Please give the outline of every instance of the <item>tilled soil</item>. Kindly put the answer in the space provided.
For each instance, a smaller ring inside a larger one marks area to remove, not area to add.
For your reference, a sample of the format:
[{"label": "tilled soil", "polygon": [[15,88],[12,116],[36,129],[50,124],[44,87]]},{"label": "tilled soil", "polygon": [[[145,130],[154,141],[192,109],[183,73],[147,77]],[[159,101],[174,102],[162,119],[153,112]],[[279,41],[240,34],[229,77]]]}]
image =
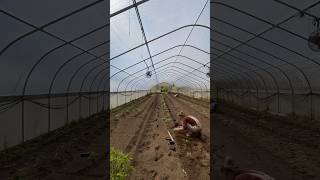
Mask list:
[{"label": "tilled soil", "polygon": [[[169,149],[168,141],[166,139],[168,136],[166,124],[166,121],[171,121],[170,117],[164,110],[164,102],[160,94],[154,94],[137,105],[133,109],[120,119],[118,121],[117,126],[112,127],[111,140],[111,146],[130,154],[133,158],[133,163],[134,169],[131,173],[129,179],[184,179],[185,175],[182,170],[180,161],[176,156],[174,151]],[[111,122],[115,119],[111,118]]]},{"label": "tilled soil", "polygon": [[156,96],[151,95],[140,104],[136,104],[130,111],[124,110],[126,112],[122,112],[122,115],[113,115],[111,112],[111,119],[110,117],[111,125],[114,121],[118,122],[114,125],[109,127],[111,132],[110,137],[110,144],[115,148],[123,151],[127,153],[133,151],[138,140],[141,131],[144,124],[144,119],[148,117],[154,105]]},{"label": "tilled soil", "polygon": [[136,149],[134,153],[134,169],[129,179],[185,179],[186,176],[183,172],[181,163],[177,156],[175,151],[170,150],[167,139],[169,136],[167,132],[167,128],[166,124],[172,120],[169,115],[165,110],[165,104],[162,96],[156,94],[156,100],[153,108],[154,110],[146,120],[142,131],[140,140],[138,141]]},{"label": "tilled soil", "polygon": [[[209,129],[204,130],[204,135],[202,139],[197,139],[187,138],[183,135],[174,134],[172,130],[176,122],[178,121],[176,115],[181,108],[184,112],[199,111],[180,104],[191,102],[177,102],[174,98],[172,104],[166,103],[166,99],[173,98],[156,94],[152,94],[121,106],[112,110],[110,124],[106,120],[106,111],[97,115],[70,125],[30,141],[1,153],[0,162],[0,179],[25,179],[29,180],[40,179],[50,180],[61,179],[79,180],[84,179],[106,179],[107,157],[106,131],[109,124],[111,132],[111,145],[125,152],[132,154],[134,169],[131,173],[129,179],[171,179],[175,180],[184,179],[209,179],[209,142],[208,135]],[[177,143],[176,151],[170,150],[168,139],[168,130],[173,135]],[[199,120],[203,117],[208,118],[208,115],[199,115]],[[81,157],[82,153],[88,154],[88,157]]]},{"label": "tilled soil", "polygon": [[[38,180],[55,180],[57,179],[62,180],[66,179],[71,180],[93,180],[106,179],[106,171],[107,166],[106,162],[107,156],[106,145],[107,147],[106,134],[107,127],[106,118],[106,111],[90,118],[84,119],[72,124],[39,137],[1,152],[0,157],[0,179],[3,180],[9,179]],[[80,153],[88,153],[88,157],[82,157]]]},{"label": "tilled soil", "polygon": [[214,178],[219,179],[221,178],[219,169],[225,156],[231,156],[239,167],[243,169],[251,169],[263,171],[272,176],[278,180],[289,180],[320,179],[320,150],[319,148],[320,140],[319,136],[320,132],[315,130],[315,127],[306,127],[306,120],[303,126],[290,122],[286,119],[258,113],[256,114],[245,113],[228,106],[221,106],[219,113],[212,114],[214,121],[214,126],[213,130],[214,136],[214,151],[215,155],[214,174]]},{"label": "tilled soil", "polygon": [[[175,123],[180,123],[176,115],[181,109],[187,113],[198,113],[193,115],[202,120],[205,127],[209,122],[209,109],[203,108],[201,112],[198,110],[193,110],[190,105],[183,105],[184,103],[191,104],[193,103],[182,100],[179,101],[170,95],[152,94],[150,97],[142,102],[120,119],[117,119],[117,125],[112,127],[111,140],[111,146],[131,154],[133,158],[133,163],[134,169],[131,173],[129,179],[170,179],[174,180],[195,179],[209,179],[209,155],[210,149],[209,130],[209,126],[205,128],[203,137],[200,139],[187,137],[183,134],[175,134],[173,130]],[[168,139],[168,130],[176,141],[176,150],[170,150]],[[117,117],[112,115],[113,118]],[[111,122],[113,121],[111,117]]]},{"label": "tilled soil", "polygon": [[192,115],[198,118],[202,126],[202,138],[194,138],[188,137],[183,134],[176,133],[175,136],[177,142],[179,157],[180,158],[189,180],[190,179],[210,179],[210,131],[209,108],[204,107],[196,105],[189,101],[183,99],[179,97],[176,97],[171,94],[165,96],[165,100],[167,105],[170,110],[171,117],[180,123],[179,120],[178,114],[181,110],[187,115]]},{"label": "tilled soil", "polygon": [[[110,122],[111,136],[111,145],[125,152],[131,153],[134,159],[133,164],[135,169],[131,173],[129,179],[209,179],[210,159],[210,133],[209,106],[208,102],[201,101],[181,95],[177,97],[170,95],[152,94],[112,110]],[[264,114],[244,112],[229,106],[220,106],[219,113],[211,114],[213,121],[213,149],[214,153],[213,162],[214,174],[210,177],[223,180],[220,171],[225,156],[231,156],[237,166],[243,169],[250,169],[263,171],[279,180],[320,180],[318,173],[320,169],[320,136],[319,125],[304,120],[302,124],[296,123],[296,119],[285,119]],[[22,145],[10,149],[6,152],[0,152],[0,179],[51,179],[78,179],[105,179],[106,159],[106,133],[107,125],[105,112],[90,118],[91,121],[85,120],[61,129]],[[192,138],[172,131],[175,123],[180,123],[177,115],[179,111],[195,116],[202,122],[203,134],[200,139]],[[170,150],[167,140],[168,136],[167,129],[173,135],[177,146],[175,151]],[[84,158],[79,155],[84,152],[89,152],[90,156]]]},{"label": "tilled soil", "polygon": [[[226,156],[231,156],[234,162],[240,169],[251,170],[259,170],[265,172],[278,180],[298,180],[311,179],[320,180],[320,162],[320,130],[319,123],[311,120],[301,120],[294,117],[285,118],[265,113],[250,112],[239,110],[230,106],[220,106],[219,113],[211,114],[213,121],[213,149],[214,155],[213,160],[214,164],[212,164],[214,170],[213,179],[223,179],[220,169]],[[188,105],[197,111],[204,111],[207,107],[206,102],[180,95],[177,100],[181,99],[185,100],[183,105]],[[188,101],[193,103],[187,103]]]},{"label": "tilled soil", "polygon": [[[24,143],[0,152],[0,180],[55,180],[106,180],[110,178],[106,176],[107,168],[107,134],[108,124],[111,128],[116,127],[118,123],[115,119],[109,124],[107,121],[107,112],[104,111],[93,116],[73,123]],[[130,112],[139,104],[146,100],[151,96],[145,96],[126,104],[112,110],[112,115],[118,117],[122,117]]]}]

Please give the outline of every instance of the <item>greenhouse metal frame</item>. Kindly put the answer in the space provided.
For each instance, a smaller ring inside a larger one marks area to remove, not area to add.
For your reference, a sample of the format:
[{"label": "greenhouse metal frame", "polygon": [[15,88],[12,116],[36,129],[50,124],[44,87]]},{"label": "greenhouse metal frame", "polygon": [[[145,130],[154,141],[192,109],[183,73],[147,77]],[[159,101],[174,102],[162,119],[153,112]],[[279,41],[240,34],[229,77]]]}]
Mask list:
[{"label": "greenhouse metal frame", "polygon": [[[150,91],[146,85],[158,85],[160,80],[172,83],[180,82],[190,88],[191,94],[197,92],[208,92],[211,86],[215,94],[215,98],[222,99],[260,110],[267,110],[278,113],[291,113],[306,116],[313,119],[319,118],[319,80],[317,79],[320,63],[318,52],[312,52],[307,46],[309,34],[319,26],[319,7],[320,1],[287,3],[279,0],[271,0],[260,2],[275,9],[261,13],[263,6],[258,10],[244,7],[233,1],[210,1],[210,8],[211,12],[210,21],[211,27],[199,24],[197,22],[204,8],[209,5],[208,0],[194,23],[175,28],[152,39],[147,39],[141,15],[139,11],[140,6],[152,2],[152,0],[142,0],[137,2],[133,0],[131,4],[110,14],[111,19],[131,10],[135,10],[144,42],[112,57],[108,51],[110,40],[101,34],[108,32],[110,24],[107,20],[107,11],[99,15],[103,15],[104,20],[84,32],[70,33],[73,37],[64,37],[58,33],[53,33],[52,27],[61,23],[72,23],[72,18],[77,16],[89,10],[103,9],[107,2],[103,0],[97,0],[83,5],[63,15],[58,16],[45,23],[35,23],[5,9],[1,8],[2,18],[7,18],[9,22],[17,23],[27,29],[22,33],[17,33],[8,41],[1,46],[0,57],[2,66],[20,51],[13,51],[21,44],[39,33],[52,41],[57,41],[55,45],[39,52],[39,56],[30,62],[23,76],[16,86],[21,88],[17,92],[11,93],[7,89],[1,96],[1,119],[8,119],[8,113],[15,114],[11,121],[18,123],[19,131],[14,139],[7,140],[8,132],[1,134],[3,141],[10,141],[13,145],[52,130],[69,123],[73,120],[89,116],[109,107],[109,94],[123,95],[126,103],[135,98],[135,92],[139,92],[141,97]],[[49,62],[49,57],[53,56],[58,52],[71,47],[76,53],[66,54],[66,58],[59,62],[53,71],[51,77],[47,81],[48,89],[37,91],[32,89],[43,69],[42,65]],[[152,54],[149,45],[154,42],[179,32],[191,28],[183,44],[179,43],[160,52]],[[147,48],[149,56],[124,68],[111,64],[120,57],[136,50],[142,47]],[[194,29],[203,29],[210,32],[210,52],[187,42]],[[47,117],[47,123],[41,124],[47,128],[34,134],[26,132],[26,121],[30,121],[34,115],[27,113],[31,109],[41,108],[37,113]],[[190,48],[201,53],[209,55],[211,60],[204,63],[196,58],[181,54],[182,48]],[[153,62],[153,58],[163,55],[176,49],[180,49],[178,54]],[[109,80],[114,78],[119,81],[116,90],[110,92]],[[61,78],[61,74],[74,66],[67,79]],[[76,44],[82,41],[93,41],[85,48]],[[145,72],[152,69],[154,80],[144,76]],[[130,69],[146,63],[146,67],[134,71]],[[61,118],[65,121],[57,125],[52,124],[55,120]],[[180,57],[184,61],[167,62]],[[110,67],[117,70],[114,74],[110,74]],[[209,72],[201,68],[210,69],[210,78],[205,75]],[[197,63],[197,67],[190,66],[188,62]],[[303,25],[310,25],[311,29],[305,30]],[[148,66],[146,61],[151,61],[152,65]],[[64,80],[66,84],[56,85]],[[166,64],[156,67],[160,62]],[[79,64],[79,58],[85,59]],[[97,39],[91,38],[97,34]],[[246,21],[248,24],[239,24]],[[101,53],[97,53],[100,47]],[[251,26],[254,23],[257,27]]]}]

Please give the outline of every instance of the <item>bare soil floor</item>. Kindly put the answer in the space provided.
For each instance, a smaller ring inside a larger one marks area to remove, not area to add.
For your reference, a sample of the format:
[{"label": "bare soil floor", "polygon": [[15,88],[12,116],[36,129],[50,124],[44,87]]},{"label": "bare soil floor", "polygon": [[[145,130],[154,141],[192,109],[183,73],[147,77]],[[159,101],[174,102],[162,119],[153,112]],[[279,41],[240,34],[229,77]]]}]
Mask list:
[{"label": "bare soil floor", "polygon": [[[0,152],[0,179],[3,180],[11,179],[18,180],[74,180],[103,180],[107,179],[106,174],[107,163],[106,165],[107,153],[106,148],[107,144],[106,137],[107,124],[106,119],[106,112],[102,112],[97,115],[79,121],[62,128],[36,138],[32,140]],[[81,156],[82,152],[89,156],[83,157]]]},{"label": "bare soil floor", "polygon": [[[77,122],[73,122],[67,126],[53,131],[21,144],[0,152],[0,180],[14,179],[15,180],[71,180],[106,180],[110,178],[106,176],[107,168],[107,132],[108,126],[114,127],[118,121],[107,122],[107,112],[103,111],[89,118],[83,119]],[[112,110],[112,114],[120,117],[124,116],[130,111],[135,108],[137,104],[140,104],[148,98],[147,96],[135,100]]]},{"label": "bare soil floor", "polygon": [[[83,120],[7,150],[0,152],[0,179],[24,179],[29,180],[46,179],[80,179],[108,179],[105,175],[106,163],[106,128],[110,125],[111,134],[111,145],[125,152],[132,154],[134,168],[128,179],[172,179],[176,180],[183,179],[209,179],[210,159],[210,136],[209,103],[181,95],[177,97],[170,94],[151,94],[112,110],[110,124],[106,121],[106,111],[88,119]],[[251,169],[263,171],[280,180],[320,180],[320,125],[315,121],[286,118],[244,110],[230,105],[221,105],[218,113],[212,114],[212,137],[214,157],[213,162],[214,173],[211,177],[221,180],[220,168],[226,156],[231,156],[236,164],[242,169]],[[174,124],[180,122],[177,115],[179,111],[195,116],[201,121],[203,130],[202,137],[197,139],[173,132]],[[171,133],[176,141],[176,151],[171,151],[167,140],[169,136],[167,130]],[[81,157],[80,153],[89,152],[89,157]]]},{"label": "bare soil floor", "polygon": [[171,94],[167,95],[169,96],[165,96],[166,101],[168,106],[171,111],[171,116],[180,124],[178,114],[181,110],[187,115],[191,115],[199,119],[202,126],[202,138],[195,138],[187,137],[183,134],[175,134],[177,142],[178,147],[179,147],[178,151],[179,157],[183,164],[184,169],[188,175],[189,179],[210,179],[210,128],[209,107],[209,103],[207,103],[207,107],[203,106],[199,106],[185,99],[180,96],[176,97]]},{"label": "bare soil floor", "polygon": [[[209,130],[209,126],[205,128],[203,137],[200,139],[186,137],[184,134],[175,134],[173,130],[175,123],[179,123],[179,119],[177,119],[177,114],[181,110],[188,114],[192,114],[200,119],[206,127],[209,123],[209,108],[201,107],[202,111],[193,109],[192,103],[175,97],[171,95],[161,94],[152,94],[141,103],[122,116],[116,115],[112,115],[111,122],[111,145],[116,148],[131,154],[133,158],[133,163],[134,169],[131,173],[129,179],[143,179],[147,180],[154,179],[170,179],[174,180],[195,179],[209,179],[209,155],[210,149]],[[176,151],[170,150],[169,142],[165,139],[169,137],[168,130],[172,135],[176,142]]]},{"label": "bare soil floor", "polygon": [[[209,179],[209,156],[208,133],[204,136],[203,140],[186,138],[184,135],[180,137],[176,136],[172,130],[176,120],[176,115],[180,109],[189,112],[188,107],[181,106],[177,100],[170,100],[174,103],[168,103],[167,99],[174,97],[158,94],[152,94],[121,106],[112,110],[109,124],[106,119],[106,112],[102,112],[90,118],[84,119],[19,145],[0,152],[0,180],[13,179],[33,180],[42,179],[46,180],[65,179],[76,180],[89,179],[106,179],[107,157],[106,131],[109,125],[111,131],[110,138],[112,146],[125,152],[132,154],[134,169],[131,173],[129,179],[199,179]],[[169,137],[168,132],[169,130],[177,142],[176,151],[169,150],[169,143],[166,139]],[[82,153],[88,153],[88,157],[81,157]],[[208,118],[208,114],[202,116]]]},{"label": "bare soil floor", "polygon": [[15,180],[81,180],[106,180],[110,178],[106,176],[107,168],[107,134],[108,124],[112,129],[119,123],[117,117],[120,119],[126,116],[129,112],[133,112],[138,117],[143,111],[137,111],[137,105],[144,105],[151,96],[144,96],[112,110],[113,120],[109,123],[107,120],[107,112],[103,111],[91,117],[69,124],[69,125],[38,137],[34,139],[0,152],[0,180],[14,179]]},{"label": "bare soil floor", "polygon": [[226,155],[231,156],[239,167],[243,169],[251,169],[263,171],[272,176],[278,180],[320,180],[320,135],[319,126],[314,122],[310,120],[304,120],[300,122],[293,118],[283,118],[263,113],[239,111],[238,108],[231,106],[225,106],[221,105],[218,113],[212,114],[213,120],[214,156],[214,179],[221,179],[220,168]]}]

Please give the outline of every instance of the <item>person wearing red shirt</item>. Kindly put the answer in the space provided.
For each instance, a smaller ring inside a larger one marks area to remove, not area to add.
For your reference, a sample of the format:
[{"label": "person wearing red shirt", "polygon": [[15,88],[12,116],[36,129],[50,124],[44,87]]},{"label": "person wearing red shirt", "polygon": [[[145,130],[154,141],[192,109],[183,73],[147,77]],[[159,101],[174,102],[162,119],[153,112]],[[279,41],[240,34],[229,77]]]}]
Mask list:
[{"label": "person wearing red shirt", "polygon": [[174,130],[177,131],[184,132],[188,133],[185,135],[190,136],[200,136],[201,134],[201,125],[199,121],[196,117],[190,115],[186,116],[182,111],[177,115],[180,117],[181,121],[181,126],[175,128]]}]

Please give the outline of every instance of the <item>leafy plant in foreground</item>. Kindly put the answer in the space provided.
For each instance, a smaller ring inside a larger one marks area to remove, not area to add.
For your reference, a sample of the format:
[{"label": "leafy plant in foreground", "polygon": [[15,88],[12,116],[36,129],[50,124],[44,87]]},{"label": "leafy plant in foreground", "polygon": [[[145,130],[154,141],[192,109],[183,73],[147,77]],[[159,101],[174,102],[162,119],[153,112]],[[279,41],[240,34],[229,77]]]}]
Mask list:
[{"label": "leafy plant in foreground", "polygon": [[133,168],[131,165],[131,156],[128,154],[122,153],[122,152],[111,147],[110,156],[110,174],[111,180],[125,180],[128,175]]}]

